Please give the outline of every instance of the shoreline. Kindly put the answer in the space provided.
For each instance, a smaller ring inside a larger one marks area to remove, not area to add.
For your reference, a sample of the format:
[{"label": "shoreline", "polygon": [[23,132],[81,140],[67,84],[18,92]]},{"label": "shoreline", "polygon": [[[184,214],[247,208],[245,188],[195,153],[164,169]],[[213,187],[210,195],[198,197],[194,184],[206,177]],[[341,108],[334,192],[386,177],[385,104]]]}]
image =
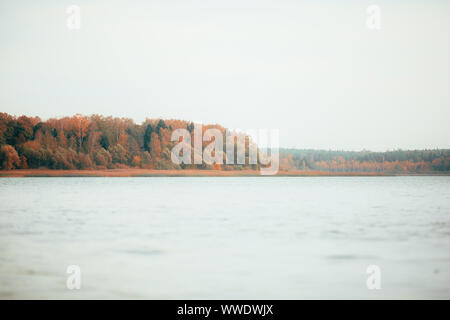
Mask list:
[{"label": "shoreline", "polygon": [[6,170],[0,171],[0,178],[13,177],[17,178],[32,177],[289,177],[338,176],[346,176],[348,177],[361,176],[450,176],[449,172],[437,173],[389,173],[367,172],[336,172],[314,171],[280,171],[275,175],[261,175],[259,170],[234,170],[230,171],[212,170],[166,170],[144,169],[116,169],[94,170],[62,170],[40,169],[28,169]]}]

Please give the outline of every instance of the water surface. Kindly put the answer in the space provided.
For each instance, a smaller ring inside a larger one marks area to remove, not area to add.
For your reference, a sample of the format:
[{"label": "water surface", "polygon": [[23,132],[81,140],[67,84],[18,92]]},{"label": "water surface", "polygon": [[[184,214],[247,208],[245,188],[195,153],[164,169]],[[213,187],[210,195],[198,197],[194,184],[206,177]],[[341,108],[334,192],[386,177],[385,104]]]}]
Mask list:
[{"label": "water surface", "polygon": [[[0,298],[50,298],[73,299],[83,298],[192,299],[345,299],[450,298],[450,177],[201,177],[154,177],[146,178],[0,178]],[[66,267],[77,264],[81,269],[81,290],[66,289]],[[368,290],[366,269],[369,265],[378,265],[381,271],[381,290]]]}]

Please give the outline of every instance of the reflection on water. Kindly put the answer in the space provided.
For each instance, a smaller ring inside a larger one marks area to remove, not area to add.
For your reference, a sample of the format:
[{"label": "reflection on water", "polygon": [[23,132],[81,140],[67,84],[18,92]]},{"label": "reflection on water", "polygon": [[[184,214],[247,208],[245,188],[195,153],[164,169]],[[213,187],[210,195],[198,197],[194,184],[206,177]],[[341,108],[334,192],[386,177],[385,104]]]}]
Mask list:
[{"label": "reflection on water", "polygon": [[[150,178],[0,178],[0,298],[57,298],[68,299],[89,298],[210,299],[223,298],[278,299],[329,298],[450,298],[450,177],[333,177],[173,178],[154,177]],[[66,267],[77,264],[81,269],[81,290],[66,289]],[[368,290],[366,268],[370,265],[378,265],[381,271],[382,290]]]}]

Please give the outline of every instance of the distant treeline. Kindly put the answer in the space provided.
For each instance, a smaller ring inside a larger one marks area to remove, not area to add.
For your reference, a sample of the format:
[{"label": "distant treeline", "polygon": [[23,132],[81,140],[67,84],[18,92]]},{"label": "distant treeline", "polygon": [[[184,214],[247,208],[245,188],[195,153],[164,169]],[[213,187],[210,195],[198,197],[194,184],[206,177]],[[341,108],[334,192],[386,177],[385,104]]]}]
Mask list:
[{"label": "distant treeline", "polygon": [[383,152],[359,151],[341,151],[285,149],[280,149],[280,167],[283,170],[298,170],[305,171],[310,170],[336,172],[374,172],[397,173],[414,173],[441,172],[450,171],[450,149],[416,150],[399,150]]},{"label": "distant treeline", "polygon": [[[35,168],[66,169],[144,168],[149,169],[207,169],[226,170],[259,169],[259,165],[210,165],[204,164],[178,165],[171,162],[171,151],[176,142],[171,141],[172,130],[186,129],[193,134],[194,123],[181,120],[148,119],[141,124],[136,124],[132,119],[107,117],[99,115],[86,116],[80,115],[42,121],[39,117],[15,116],[0,112],[0,170]],[[280,170],[287,171],[365,172],[408,173],[418,173],[450,171],[450,149],[429,150],[375,152],[363,151],[359,152],[312,150],[280,149]],[[211,127],[220,130],[224,135],[226,129],[218,125],[207,125],[202,127],[203,132]],[[245,154],[248,164],[248,140],[245,140]],[[211,142],[203,140],[203,148]]]}]

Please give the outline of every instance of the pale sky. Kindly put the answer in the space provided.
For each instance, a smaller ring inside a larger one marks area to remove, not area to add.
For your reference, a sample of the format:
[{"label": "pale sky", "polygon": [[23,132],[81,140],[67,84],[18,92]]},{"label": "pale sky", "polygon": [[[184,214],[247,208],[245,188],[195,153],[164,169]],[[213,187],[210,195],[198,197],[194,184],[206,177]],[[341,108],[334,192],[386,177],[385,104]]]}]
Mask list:
[{"label": "pale sky", "polygon": [[[381,151],[391,149],[450,148],[450,1],[387,1],[201,0],[91,1],[74,0],[32,1],[0,1],[0,111],[18,115],[39,116],[44,119],[81,113],[89,115],[94,113],[132,118],[137,122],[149,118],[172,118],[217,123],[230,128],[250,129],[279,128],[281,146],[302,148]],[[381,31],[371,30],[366,26],[367,6],[377,4],[381,10]],[[73,4],[81,8],[81,30],[68,30],[66,8]]]}]

